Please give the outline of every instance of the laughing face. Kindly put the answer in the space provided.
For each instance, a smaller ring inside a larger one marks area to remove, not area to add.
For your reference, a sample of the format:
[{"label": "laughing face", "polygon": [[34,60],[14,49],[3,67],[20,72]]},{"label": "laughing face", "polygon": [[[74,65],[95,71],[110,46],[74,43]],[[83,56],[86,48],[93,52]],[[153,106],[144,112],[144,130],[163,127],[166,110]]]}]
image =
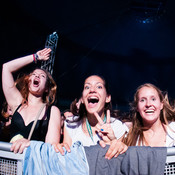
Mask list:
[{"label": "laughing face", "polygon": [[104,109],[105,103],[109,103],[111,100],[111,96],[107,94],[104,80],[98,76],[94,75],[89,77],[85,80],[84,87],[84,89],[82,95],[82,104],[83,102],[87,111],[87,113],[92,114],[95,112],[102,113]]},{"label": "laughing face", "polygon": [[35,70],[30,74],[29,83],[29,91],[33,93],[34,94],[38,95],[42,95],[44,93],[46,84],[47,77],[46,73],[42,70],[41,69],[37,69]]},{"label": "laughing face", "polygon": [[140,114],[140,115],[142,118],[144,126],[146,124],[152,124],[158,120],[160,119],[160,111],[161,111],[163,107],[163,103],[160,100],[160,98],[157,91],[152,87],[147,87],[145,86],[140,89],[138,93],[138,98],[137,109]]}]

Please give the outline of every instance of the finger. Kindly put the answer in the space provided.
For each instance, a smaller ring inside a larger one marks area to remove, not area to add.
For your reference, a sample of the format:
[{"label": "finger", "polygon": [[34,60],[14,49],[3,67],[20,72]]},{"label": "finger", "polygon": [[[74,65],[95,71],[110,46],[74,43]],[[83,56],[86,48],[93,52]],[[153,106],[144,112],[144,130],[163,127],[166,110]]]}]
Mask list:
[{"label": "finger", "polygon": [[15,142],[11,148],[11,152],[12,151],[16,154],[18,151],[20,147],[21,143],[20,142],[16,142],[16,144]]},{"label": "finger", "polygon": [[62,146],[62,144],[57,144],[58,153],[59,152],[62,154],[60,155],[64,155],[64,150]]},{"label": "finger", "polygon": [[63,156],[65,152],[64,151],[63,147],[65,147],[65,149],[69,152],[70,152],[70,148],[68,144],[64,143],[66,144],[61,143],[63,144],[57,144],[57,149],[56,147],[58,153],[59,151]]},{"label": "finger", "polygon": [[59,151],[56,144],[54,143],[52,144],[53,148],[54,146],[55,152],[59,152]]},{"label": "finger", "polygon": [[15,153],[17,152],[20,142],[18,141],[22,139],[20,139],[18,140],[13,142],[11,148],[9,149]]},{"label": "finger", "polygon": [[114,157],[114,155],[118,156],[119,152],[120,147],[121,148],[119,144],[118,145],[118,140],[116,139],[112,141],[108,150],[105,156],[105,158],[110,159],[113,157]]},{"label": "finger", "polygon": [[18,153],[21,153],[19,154],[23,153],[24,149],[30,145],[30,142],[28,141],[21,143],[21,145],[20,145]]},{"label": "finger", "polygon": [[51,52],[51,49],[49,48],[44,48],[42,51],[42,53],[46,54]]},{"label": "finger", "polygon": [[51,49],[47,49],[47,50],[42,53],[45,55],[50,55]]},{"label": "finger", "polygon": [[129,147],[125,145],[123,148],[124,149],[120,151],[120,154],[122,154],[126,152],[128,148]]},{"label": "finger", "polygon": [[66,143],[65,142],[64,146],[67,152],[71,152],[69,145]]},{"label": "finger", "polygon": [[100,139],[99,144],[103,149],[106,145],[105,142],[102,140],[101,141]]},{"label": "finger", "polygon": [[115,157],[115,158],[119,156],[117,155],[119,155],[125,152],[124,150],[124,146],[122,149],[118,149],[117,153],[112,156]]},{"label": "finger", "polygon": [[111,145],[105,155],[105,158],[108,159],[109,159],[113,149],[111,147]]},{"label": "finger", "polygon": [[103,128],[101,129],[100,129],[99,133],[101,133],[106,136],[109,132],[103,129]]},{"label": "finger", "polygon": [[115,156],[116,157],[120,154],[120,150],[119,150],[116,148],[112,149],[110,149],[109,152],[106,152],[108,153],[104,156],[109,160]]},{"label": "finger", "polygon": [[110,121],[110,110],[107,110],[107,119],[106,121],[109,125]]},{"label": "finger", "polygon": [[100,125],[103,125],[104,123],[100,116],[99,116],[97,112],[94,113],[94,114]]}]

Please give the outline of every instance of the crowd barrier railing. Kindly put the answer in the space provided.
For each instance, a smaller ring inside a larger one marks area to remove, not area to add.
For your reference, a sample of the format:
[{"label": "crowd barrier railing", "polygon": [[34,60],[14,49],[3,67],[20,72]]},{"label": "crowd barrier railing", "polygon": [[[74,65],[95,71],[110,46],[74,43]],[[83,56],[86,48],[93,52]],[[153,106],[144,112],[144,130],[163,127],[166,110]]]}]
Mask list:
[{"label": "crowd barrier railing", "polygon": [[[0,141],[0,175],[22,175],[23,173],[23,165],[25,153],[25,150],[22,154],[16,153],[18,154],[13,153],[10,149],[11,145],[11,143],[4,142]],[[167,154],[165,166],[164,173],[164,175],[175,175],[175,147],[168,147],[167,150]]]}]

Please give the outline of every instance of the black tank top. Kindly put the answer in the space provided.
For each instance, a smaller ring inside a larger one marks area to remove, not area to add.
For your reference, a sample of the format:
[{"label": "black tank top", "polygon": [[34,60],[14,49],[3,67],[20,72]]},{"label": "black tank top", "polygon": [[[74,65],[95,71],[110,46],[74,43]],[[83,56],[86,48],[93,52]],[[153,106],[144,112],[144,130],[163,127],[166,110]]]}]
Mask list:
[{"label": "black tank top", "polygon": [[[20,104],[17,109],[15,111],[12,117],[11,125],[10,130],[10,136],[12,139],[15,135],[20,134],[25,138],[27,139],[29,135],[30,131],[34,121],[33,121],[27,125],[25,125],[24,121],[21,115],[18,111],[18,110],[21,106]],[[32,135],[31,140],[43,141],[44,143],[47,132],[49,120],[50,120],[50,114],[51,106],[47,107],[46,106],[46,110],[45,115],[44,115],[42,120],[38,120],[35,126],[35,128]]]}]

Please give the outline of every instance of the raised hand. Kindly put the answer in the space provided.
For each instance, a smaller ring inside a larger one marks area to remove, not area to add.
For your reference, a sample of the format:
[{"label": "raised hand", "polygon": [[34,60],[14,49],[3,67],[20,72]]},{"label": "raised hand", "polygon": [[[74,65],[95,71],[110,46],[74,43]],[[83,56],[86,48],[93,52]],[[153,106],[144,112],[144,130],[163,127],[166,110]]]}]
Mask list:
[{"label": "raised hand", "polygon": [[44,61],[48,60],[50,55],[51,49],[49,48],[44,48],[44,49],[39,51],[36,53],[38,57],[37,59],[41,61],[43,60]]},{"label": "raised hand", "polygon": [[116,157],[120,154],[124,153],[127,149],[128,148],[121,140],[122,138],[118,140],[117,139],[114,134],[113,130],[110,123],[110,112],[111,111],[107,110],[107,119],[105,124],[99,115],[97,114],[99,113],[94,113],[98,121],[97,127],[98,129],[98,133],[102,139],[99,143],[102,146],[100,147],[105,147],[107,143],[108,144],[110,145],[110,146],[105,156],[105,158],[110,159],[114,157]]},{"label": "raised hand", "polygon": [[96,125],[98,130],[97,131],[99,135],[106,144],[109,144],[109,142],[115,139],[116,139],[115,135],[110,123],[111,119],[110,121],[110,111],[108,110],[107,109],[106,122],[105,124],[96,111],[94,114],[98,121],[98,124]]}]

